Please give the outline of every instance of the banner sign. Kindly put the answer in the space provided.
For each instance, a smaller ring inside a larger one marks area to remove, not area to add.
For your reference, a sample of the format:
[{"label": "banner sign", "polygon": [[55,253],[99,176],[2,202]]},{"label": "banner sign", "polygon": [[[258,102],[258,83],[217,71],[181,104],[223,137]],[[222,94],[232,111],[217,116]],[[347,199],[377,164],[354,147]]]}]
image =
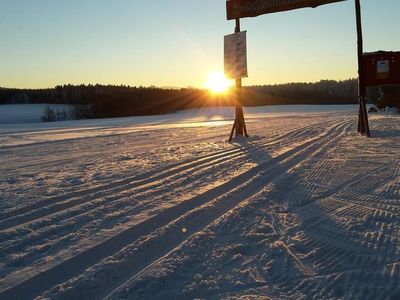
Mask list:
[{"label": "banner sign", "polygon": [[246,77],[248,76],[247,69],[247,54],[246,35],[246,31],[242,31],[234,34],[228,35],[224,37],[224,68],[226,77],[232,79],[236,79]]},{"label": "banner sign", "polygon": [[364,53],[363,57],[365,81],[366,86],[393,85],[400,84],[400,52],[392,52],[378,51],[380,52],[368,53]]},{"label": "banner sign", "polygon": [[230,0],[226,2],[227,14],[227,19],[230,20],[240,18],[251,17],[255,17],[264,14],[273,13],[282,11],[286,11],[295,9],[309,7],[315,7],[331,3],[346,1],[347,0]]}]

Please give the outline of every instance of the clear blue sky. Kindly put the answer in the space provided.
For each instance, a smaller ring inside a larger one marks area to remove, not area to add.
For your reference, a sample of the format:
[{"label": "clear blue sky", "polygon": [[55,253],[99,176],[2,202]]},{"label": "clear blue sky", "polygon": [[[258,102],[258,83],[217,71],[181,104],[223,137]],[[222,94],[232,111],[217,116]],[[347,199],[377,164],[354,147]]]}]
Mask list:
[{"label": "clear blue sky", "polygon": [[[223,35],[233,33],[234,21],[226,21],[224,0],[0,0],[0,86],[15,87],[51,87],[59,84],[70,83],[74,84],[89,83],[171,86],[202,86],[209,71],[223,71]],[[248,47],[249,77],[243,81],[245,85],[305,81],[317,81],[321,79],[346,79],[357,75],[354,0],[324,6],[314,9],[303,9],[242,20],[242,29],[248,31]],[[365,51],[386,50],[400,50],[400,0],[362,0],[365,47]]]}]

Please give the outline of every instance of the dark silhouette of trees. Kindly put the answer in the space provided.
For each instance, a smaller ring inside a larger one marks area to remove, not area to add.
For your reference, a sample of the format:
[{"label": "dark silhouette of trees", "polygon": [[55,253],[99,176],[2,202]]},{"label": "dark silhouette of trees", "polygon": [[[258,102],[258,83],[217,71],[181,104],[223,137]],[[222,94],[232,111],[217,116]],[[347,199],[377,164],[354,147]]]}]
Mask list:
[{"label": "dark silhouette of trees", "polygon": [[[74,106],[79,118],[115,117],[169,113],[184,109],[212,106],[225,106],[234,104],[234,94],[232,90],[224,95],[214,95],[203,89],[187,88],[180,89],[149,87],[133,87],[122,85],[73,85],[69,84],[46,89],[22,89],[0,88],[0,104],[37,103],[60,104],[68,104]],[[243,89],[245,106],[296,104],[344,104],[357,103],[357,83],[356,79],[341,81],[325,80],[315,83],[293,83],[274,85],[253,86],[245,87]]]},{"label": "dark silhouette of trees", "polygon": [[302,104],[352,104],[357,103],[357,99],[358,87],[356,78],[343,81],[324,80],[314,83],[292,83],[276,85],[253,86],[244,88],[244,105],[248,106],[269,105]]}]

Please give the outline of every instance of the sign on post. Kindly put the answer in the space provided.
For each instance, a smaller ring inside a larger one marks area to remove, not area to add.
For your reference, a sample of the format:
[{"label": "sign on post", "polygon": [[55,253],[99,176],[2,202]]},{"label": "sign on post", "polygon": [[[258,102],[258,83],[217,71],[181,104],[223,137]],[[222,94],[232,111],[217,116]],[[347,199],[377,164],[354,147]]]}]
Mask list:
[{"label": "sign on post", "polygon": [[247,65],[247,53],[246,34],[246,30],[241,32],[235,33],[224,37],[224,65],[225,75],[227,78],[234,79],[243,78],[248,76]]},{"label": "sign on post", "polygon": [[255,17],[263,14],[272,13],[291,10],[300,8],[311,7],[315,7],[331,3],[345,1],[347,0],[230,0],[226,2],[227,14],[227,19],[230,20],[240,18],[251,17]]}]

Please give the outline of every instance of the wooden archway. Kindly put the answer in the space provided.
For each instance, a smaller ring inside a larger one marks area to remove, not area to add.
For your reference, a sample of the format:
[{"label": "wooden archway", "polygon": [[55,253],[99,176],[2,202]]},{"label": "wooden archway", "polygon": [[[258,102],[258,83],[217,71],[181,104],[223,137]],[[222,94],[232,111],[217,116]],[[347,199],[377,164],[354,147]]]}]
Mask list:
[{"label": "wooden archway", "polygon": [[[229,0],[226,2],[227,16],[227,20],[236,20],[235,33],[240,32],[240,18],[255,17],[265,14],[273,13],[308,7],[314,8],[318,6],[337,2],[348,1],[346,0]],[[358,132],[371,138],[366,104],[366,93],[365,76],[363,60],[363,37],[362,30],[361,9],[360,0],[355,0],[356,23],[357,29],[358,68],[359,80],[359,92],[358,99],[359,105],[358,128]],[[241,95],[241,91],[242,83],[241,78],[236,78],[235,119],[229,140],[231,142],[234,132],[236,136],[248,136],[244,116]]]}]

